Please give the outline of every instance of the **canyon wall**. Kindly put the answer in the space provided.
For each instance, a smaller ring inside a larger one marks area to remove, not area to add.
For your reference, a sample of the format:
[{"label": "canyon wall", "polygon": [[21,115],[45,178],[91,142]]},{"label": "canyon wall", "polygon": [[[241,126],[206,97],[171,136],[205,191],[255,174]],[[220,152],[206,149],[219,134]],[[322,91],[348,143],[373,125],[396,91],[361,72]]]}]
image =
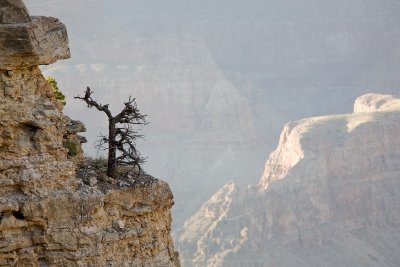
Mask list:
[{"label": "canyon wall", "polygon": [[[171,210],[173,203],[173,196],[168,184],[149,176],[142,176],[130,182],[102,177],[88,168],[79,167],[83,162],[80,146],[84,139],[76,134],[85,128],[82,123],[73,120],[63,115],[62,106],[55,98],[52,88],[42,75],[38,65],[50,64],[59,59],[65,59],[70,57],[66,28],[58,19],[47,17],[30,17],[23,2],[19,1],[1,1],[0,6],[0,195],[0,266],[179,266],[178,254],[174,250],[170,233],[171,229]],[[78,176],[76,170],[80,170]]]},{"label": "canyon wall", "polygon": [[278,147],[271,154],[265,166],[265,170],[258,184],[242,188],[230,182],[221,189],[191,218],[187,220],[182,231],[178,233],[179,246],[185,266],[399,266],[400,258],[397,252],[400,240],[400,178],[400,140],[398,136],[400,129],[400,99],[388,95],[368,94],[356,99],[353,114],[325,116],[309,118],[286,124],[281,134]]}]

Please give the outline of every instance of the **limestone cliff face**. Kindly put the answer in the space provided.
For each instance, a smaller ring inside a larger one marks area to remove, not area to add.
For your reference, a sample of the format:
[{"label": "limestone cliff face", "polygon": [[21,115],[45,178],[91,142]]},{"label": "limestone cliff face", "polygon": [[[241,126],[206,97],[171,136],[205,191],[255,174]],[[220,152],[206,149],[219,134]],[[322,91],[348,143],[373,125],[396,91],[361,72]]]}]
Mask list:
[{"label": "limestone cliff face", "polygon": [[[22,1],[1,1],[0,6],[0,266],[179,266],[178,256],[174,249],[170,235],[171,215],[173,196],[167,184],[154,178],[139,179],[133,184],[121,183],[101,187],[92,182],[90,187],[76,177],[76,163],[81,160],[80,142],[85,140],[77,136],[77,132],[84,131],[83,125],[64,116],[61,105],[55,99],[51,87],[43,77],[38,67],[39,64],[49,64],[59,59],[70,57],[65,26],[56,19],[41,17],[30,18]],[[67,143],[76,147],[74,153],[69,153]]]},{"label": "limestone cliff face", "polygon": [[279,144],[266,163],[265,170],[258,185],[240,189],[232,183],[228,184],[212,197],[186,224],[179,236],[179,246],[183,253],[185,266],[366,266],[398,266],[400,262],[398,253],[400,220],[400,164],[400,140],[398,136],[400,129],[400,100],[390,96],[369,94],[359,97],[355,102],[355,112],[351,114],[310,118],[286,124],[282,133]]}]

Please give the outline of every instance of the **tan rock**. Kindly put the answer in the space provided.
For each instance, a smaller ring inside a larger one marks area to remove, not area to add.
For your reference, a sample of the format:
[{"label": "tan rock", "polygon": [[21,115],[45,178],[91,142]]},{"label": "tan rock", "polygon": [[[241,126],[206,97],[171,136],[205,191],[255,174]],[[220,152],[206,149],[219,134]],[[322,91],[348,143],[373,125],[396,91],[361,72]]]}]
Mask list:
[{"label": "tan rock", "polygon": [[0,2],[0,70],[10,70],[35,66],[45,64],[49,64],[53,63],[59,59],[65,59],[70,57],[67,34],[65,26],[57,19],[49,17],[30,17],[24,3],[20,0],[5,0]]},{"label": "tan rock", "polygon": [[85,185],[76,174],[76,164],[82,160],[81,140],[76,133],[86,130],[83,124],[65,117],[62,112],[62,106],[56,101],[51,87],[43,77],[37,65],[50,63],[69,56],[65,26],[55,18],[38,17],[25,21],[27,13],[22,1],[0,1],[0,61],[0,266],[179,266],[178,256],[174,249],[170,234],[171,228],[171,210],[173,203],[173,197],[169,185],[156,179],[147,177],[144,182],[139,182],[134,186],[128,183],[122,188],[116,183],[103,184],[100,190],[94,185],[99,181],[97,176],[88,177],[90,186]]},{"label": "tan rock", "polygon": [[66,59],[70,57],[70,53],[68,45],[68,39],[65,26],[57,19],[49,17],[33,17],[31,22],[20,24],[0,24],[0,69],[7,70],[30,67],[40,65],[45,65],[53,63],[60,59]]},{"label": "tan rock", "polygon": [[0,24],[9,24],[26,23],[31,21],[31,19],[29,15],[25,5],[22,0],[2,0],[0,3]]}]

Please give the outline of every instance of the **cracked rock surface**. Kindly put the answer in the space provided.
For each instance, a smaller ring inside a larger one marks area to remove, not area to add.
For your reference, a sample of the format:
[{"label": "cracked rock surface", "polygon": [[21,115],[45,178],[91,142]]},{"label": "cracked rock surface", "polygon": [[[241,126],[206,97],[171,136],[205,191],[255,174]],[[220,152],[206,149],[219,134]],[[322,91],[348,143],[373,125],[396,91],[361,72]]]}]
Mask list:
[{"label": "cracked rock surface", "polygon": [[25,5],[24,4],[22,0],[2,0],[0,3],[0,24],[5,24],[26,23],[31,21],[31,20]]}]

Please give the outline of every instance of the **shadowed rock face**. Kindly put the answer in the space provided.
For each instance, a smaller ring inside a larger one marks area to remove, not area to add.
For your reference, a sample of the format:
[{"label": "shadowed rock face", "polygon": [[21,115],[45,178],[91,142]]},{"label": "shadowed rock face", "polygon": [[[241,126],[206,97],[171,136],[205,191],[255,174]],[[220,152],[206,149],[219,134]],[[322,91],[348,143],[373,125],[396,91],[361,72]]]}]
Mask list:
[{"label": "shadowed rock face", "polygon": [[70,57],[67,32],[65,26],[58,19],[47,17],[30,17],[23,2],[19,1],[1,1],[0,6],[0,69],[10,70],[19,68],[50,64],[55,62],[59,59],[66,59]]},{"label": "shadowed rock face", "polygon": [[0,3],[0,24],[26,23],[31,21],[27,10],[22,0],[2,0]]}]

